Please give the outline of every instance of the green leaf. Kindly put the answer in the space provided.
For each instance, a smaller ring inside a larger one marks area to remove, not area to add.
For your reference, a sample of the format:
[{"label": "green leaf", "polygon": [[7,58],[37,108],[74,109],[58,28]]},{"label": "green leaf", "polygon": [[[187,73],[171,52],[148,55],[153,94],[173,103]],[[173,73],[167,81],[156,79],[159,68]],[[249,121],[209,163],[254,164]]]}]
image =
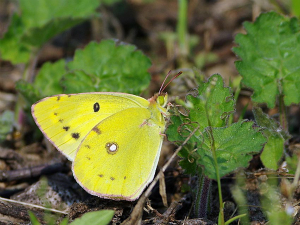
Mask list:
[{"label": "green leaf", "polygon": [[227,125],[227,120],[229,116],[234,110],[234,101],[230,89],[224,86],[223,78],[217,74],[210,76],[207,82],[199,86],[195,95],[188,95],[184,104],[185,108],[190,112],[189,115],[184,115],[178,112],[176,112],[170,119],[172,123],[167,128],[166,132],[169,141],[173,141],[177,144],[184,141],[195,128],[199,125],[200,127],[199,131],[192,137],[190,139],[186,148],[180,153],[183,159],[180,164],[187,173],[195,174],[195,169],[200,170],[196,163],[199,157],[198,153],[193,150],[203,141],[203,133],[208,126],[217,127],[223,127]]},{"label": "green leaf", "polygon": [[122,1],[123,0],[101,0],[102,3],[109,6]]},{"label": "green leaf", "polygon": [[2,59],[8,60],[15,64],[20,63],[28,63],[31,54],[34,54],[43,44],[56,35],[90,18],[96,14],[96,8],[100,5],[100,0],[90,0],[88,3],[84,0],[79,0],[75,1],[71,0],[53,0],[49,1],[45,0],[20,0],[20,5],[21,17],[14,15],[9,28],[8,31],[0,42],[1,55]]},{"label": "green leaf", "polygon": [[290,157],[286,157],[286,160],[288,172],[290,174],[295,174],[297,169],[298,160],[299,160],[298,156],[295,154],[294,154]]},{"label": "green leaf", "polygon": [[33,212],[29,211],[28,210],[29,217],[32,224],[33,225],[40,225],[40,224],[37,218],[34,214]]},{"label": "green leaf", "polygon": [[13,131],[14,117],[14,113],[12,111],[6,110],[0,115],[0,142],[3,142],[6,138],[7,134],[8,134]]},{"label": "green leaf", "polygon": [[20,38],[20,42],[25,44],[28,46],[34,46],[35,48],[39,48],[45,43],[53,37],[72,27],[85,21],[87,19],[85,18],[71,18],[67,17],[69,18],[55,18],[51,20],[43,26],[41,27],[33,27],[27,30],[23,34]]},{"label": "green leaf", "polygon": [[31,105],[30,106],[37,101],[41,99],[42,96],[40,92],[33,86],[34,85],[23,80],[20,80],[16,82],[16,90],[23,96],[27,103],[27,105]]},{"label": "green leaf", "polygon": [[[184,104],[185,108],[190,112],[187,116],[177,112],[176,115],[171,116],[171,120],[172,124],[168,128],[166,132],[168,136],[170,141],[184,141],[193,130],[195,128],[199,125],[200,127],[200,131],[203,132],[207,126],[217,127],[221,127],[226,126],[227,120],[230,114],[234,111],[234,107],[235,103],[232,97],[232,92],[231,94],[230,88],[224,87],[224,83],[222,78],[219,74],[215,74],[210,77],[208,81],[199,86],[195,94],[191,94],[186,97],[186,101]],[[190,142],[194,142],[197,141],[192,138]]]},{"label": "green leaf", "polygon": [[[130,93],[135,94],[139,94],[148,87],[150,80],[150,75],[147,71],[151,65],[149,58],[144,55],[141,51],[136,51],[136,46],[121,44],[117,45],[114,40],[105,40],[100,43],[92,42],[85,47],[85,49],[76,51],[73,61],[68,64],[68,68],[77,72],[67,74],[64,78],[63,84],[67,93],[73,92],[74,88],[73,84],[77,82],[78,76],[77,70],[83,72],[79,72],[80,76],[85,76],[84,80],[88,82],[87,86],[81,89],[77,88],[78,92],[101,91],[113,92],[113,91]],[[93,87],[91,91],[91,83]]]},{"label": "green leaf", "polygon": [[[65,60],[60,60],[54,63],[45,63],[40,70],[32,84],[22,81],[17,82],[16,88],[24,97],[28,101],[30,105],[36,101],[44,97],[62,93],[102,92],[107,91],[125,92],[134,94],[138,94],[148,86],[150,81],[150,76],[147,71],[151,64],[149,59],[139,51],[135,51],[135,47],[131,45],[122,45],[116,46],[114,41],[109,40],[99,43],[91,42],[84,50],[80,50],[75,53],[74,60],[66,65]],[[136,67],[138,63],[139,68]]]},{"label": "green leaf", "polygon": [[[95,9],[99,6],[100,2],[99,0],[90,0],[87,5],[87,2],[83,0],[71,1],[73,0],[53,0],[49,1],[43,0],[20,0],[20,7],[22,11],[22,20],[26,29],[21,38],[21,41],[27,44],[38,47],[42,46],[46,42],[51,38],[64,31],[82,22],[90,17],[95,14]],[[36,7],[32,7],[33,4]],[[40,10],[36,10],[37,7]]]},{"label": "green leaf", "polygon": [[45,0],[20,0],[20,8],[22,11],[22,19],[26,27],[27,28],[40,27],[44,26],[50,21],[55,18],[83,18],[88,17],[94,14],[96,9],[100,4],[100,0],[89,0],[88,2],[84,0],[75,0],[77,1],[69,0],[53,0],[49,1]]},{"label": "green leaf", "polygon": [[35,79],[33,84],[35,89],[39,91],[40,94],[41,92],[41,97],[52,96],[50,95],[60,94],[64,91],[63,90],[61,83],[60,83],[63,76],[66,72],[66,68],[65,70],[66,65],[65,60],[62,59],[54,63],[46,62],[48,63],[43,64],[42,68],[39,71]]},{"label": "green leaf", "polygon": [[264,147],[263,151],[260,157],[265,167],[270,169],[277,170],[279,166],[278,164],[283,155],[284,145],[284,139],[277,133],[273,133],[266,131],[264,131],[265,136],[269,139],[268,140]]},{"label": "green leaf", "polygon": [[185,173],[187,174],[196,175],[196,174],[198,171],[200,175],[201,174],[199,170],[201,170],[201,169],[197,164],[197,160],[199,156],[196,151],[195,152],[196,148],[194,151],[190,150],[194,148],[193,147],[191,144],[186,144],[188,145],[183,146],[182,150],[181,150],[178,155],[183,159],[179,162],[179,165],[183,168]]},{"label": "green leaf", "polygon": [[284,144],[285,140],[289,139],[290,137],[288,133],[282,130],[282,129],[278,123],[274,120],[270,118],[267,114],[263,113],[261,109],[257,107],[256,106],[253,110],[253,111],[257,125],[258,125],[264,128],[263,133],[268,139],[267,143],[265,144],[264,149],[260,157],[265,167],[270,169],[277,170],[279,165],[278,164],[283,155],[284,148]]},{"label": "green leaf", "polygon": [[80,218],[77,219],[73,221],[70,225],[81,225],[85,224],[94,225],[106,225],[110,222],[114,215],[114,211],[112,210],[100,210],[102,211],[97,211],[86,213]]},{"label": "green leaf", "polygon": [[[204,167],[204,174],[211,179],[217,179],[216,175],[216,165],[219,168],[220,178],[232,172],[238,168],[244,167],[248,167],[248,162],[252,159],[252,155],[260,152],[266,139],[258,130],[258,128],[253,128],[253,122],[240,122],[232,124],[231,127],[215,128],[210,131],[208,128],[203,135],[204,139],[203,143],[197,143],[199,147],[197,151],[200,156],[197,162]],[[214,143],[215,152],[216,154],[217,164],[215,165],[213,152],[212,149],[213,148],[212,143]]]},{"label": "green leaf", "polygon": [[65,89],[65,93],[71,94],[72,93],[92,92],[102,91],[96,88],[96,79],[94,76],[86,74],[84,71],[80,71],[78,70],[76,71],[67,73],[63,78],[62,83],[63,84]]},{"label": "green leaf", "polygon": [[243,78],[242,82],[247,86],[253,89],[252,100],[261,103],[267,103],[268,107],[274,108],[276,99],[279,94],[283,94],[285,106],[300,102],[300,70],[299,66],[300,48],[300,28],[298,19],[285,17],[274,12],[261,14],[254,23],[245,22],[244,24],[247,34],[239,34],[235,36],[235,41],[239,46],[232,49],[242,59],[236,62],[236,67]]},{"label": "green leaf", "polygon": [[216,127],[221,127],[226,126],[226,119],[228,119],[229,115],[234,112],[234,102],[232,94],[230,88],[224,86],[224,82],[221,76],[217,74],[210,77],[207,83],[199,86],[197,96],[187,95],[187,101],[193,106],[189,108],[190,112],[189,117],[191,121],[196,122],[200,125],[200,130],[203,131],[207,126]]},{"label": "green leaf", "polygon": [[20,37],[22,33],[24,33],[25,28],[22,23],[21,18],[16,14],[14,14],[11,19],[11,22],[7,32],[6,32],[4,36],[0,41],[0,49],[1,59],[9,61],[14,64],[23,63],[25,63],[29,61],[30,56],[31,52],[30,48],[22,43],[20,43]]},{"label": "green leaf", "polygon": [[60,223],[60,225],[68,225],[68,218],[64,218]]},{"label": "green leaf", "polygon": [[291,0],[292,5],[291,8],[294,15],[298,17],[300,16],[300,1],[296,0]]}]

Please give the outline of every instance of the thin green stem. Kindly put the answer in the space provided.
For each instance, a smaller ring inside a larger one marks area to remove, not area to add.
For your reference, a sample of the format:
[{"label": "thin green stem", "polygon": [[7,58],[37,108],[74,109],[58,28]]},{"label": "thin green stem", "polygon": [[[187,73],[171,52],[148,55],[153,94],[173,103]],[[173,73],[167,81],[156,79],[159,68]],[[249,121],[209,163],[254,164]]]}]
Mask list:
[{"label": "thin green stem", "polygon": [[298,157],[298,159],[297,168],[295,174],[293,182],[293,186],[296,187],[297,187],[298,181],[299,183],[300,171],[300,161]]},{"label": "thin green stem", "polygon": [[217,157],[216,152],[214,139],[212,129],[210,125],[207,130],[210,136],[211,144],[211,150],[213,155],[215,166],[217,182],[218,186],[219,202],[220,206],[221,224],[223,225],[225,224],[224,217],[223,203],[222,194],[221,183],[219,171],[218,166]]},{"label": "thin green stem", "polygon": [[188,1],[186,0],[178,0],[179,8],[178,16],[177,31],[178,38],[180,49],[182,55],[187,55],[187,39],[186,41],[187,35],[187,15]]},{"label": "thin green stem", "polygon": [[287,112],[284,102],[284,96],[285,95],[281,94],[279,96],[279,108],[280,120],[280,124],[282,128],[284,131],[288,131],[288,124],[287,115],[286,110]]},{"label": "thin green stem", "polygon": [[[37,63],[38,55],[38,49],[33,49],[31,53],[29,62],[25,65],[25,67],[22,78],[26,81],[28,82],[32,82],[33,80],[33,74]],[[24,102],[23,98],[22,98],[20,93],[18,93],[17,101],[15,107],[14,113],[15,112],[14,118],[15,116],[15,121],[17,121],[15,125],[16,125],[17,130],[20,130],[22,126],[22,112],[21,112],[25,103]]]},{"label": "thin green stem", "polygon": [[213,134],[212,125],[209,116],[210,115],[208,112],[207,100],[209,99],[210,94],[210,90],[211,90],[213,85],[212,84],[211,88],[207,88],[205,95],[206,101],[205,111],[208,124],[208,126],[206,129],[211,141],[211,151],[213,156],[214,164],[215,164],[216,178],[218,186],[219,202],[220,206],[219,219],[219,224],[224,225],[225,223],[224,217],[223,202],[222,194],[221,185],[220,175],[218,166],[216,149],[215,144],[214,136]]}]

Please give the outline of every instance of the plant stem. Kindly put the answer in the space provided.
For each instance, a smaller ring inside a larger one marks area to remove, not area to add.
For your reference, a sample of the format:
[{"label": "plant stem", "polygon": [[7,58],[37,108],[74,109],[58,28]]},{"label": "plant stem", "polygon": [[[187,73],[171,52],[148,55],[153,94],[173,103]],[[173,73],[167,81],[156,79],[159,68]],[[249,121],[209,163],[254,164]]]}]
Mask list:
[{"label": "plant stem", "polygon": [[292,183],[295,188],[296,188],[299,181],[300,171],[300,161],[298,156],[297,170],[296,168],[296,170],[294,178],[293,183]]},{"label": "plant stem", "polygon": [[215,166],[217,182],[218,186],[219,202],[220,206],[221,224],[224,225],[225,223],[224,219],[223,202],[222,196],[221,183],[219,171],[218,166],[217,157],[215,148],[215,144],[212,129],[210,125],[207,130],[210,136],[211,144],[211,150],[213,155]]},{"label": "plant stem", "polygon": [[[33,49],[31,53],[29,62],[26,64],[24,69],[22,79],[28,82],[33,82],[33,74],[37,63],[38,55],[38,51],[37,49]],[[17,100],[15,107],[14,113],[15,113],[14,117],[16,122],[15,125],[18,131],[19,130],[22,128],[23,124],[22,111],[24,104],[24,99],[22,98],[20,93],[18,93]]]},{"label": "plant stem", "polygon": [[287,117],[286,108],[284,104],[284,96],[285,95],[281,94],[279,96],[279,108],[280,124],[282,128],[284,131],[288,131],[288,122]]},{"label": "plant stem", "polygon": [[219,202],[220,206],[219,219],[219,224],[224,225],[225,223],[224,219],[223,200],[222,196],[221,183],[219,170],[218,166],[216,150],[213,132],[212,125],[209,116],[207,102],[211,93],[210,94],[210,90],[213,88],[213,84],[211,84],[211,87],[207,89],[205,94],[206,102],[205,110],[208,123],[208,127],[206,129],[211,141],[211,151],[213,156],[214,164],[215,164],[216,178],[218,186]]},{"label": "plant stem", "polygon": [[187,56],[187,39],[186,41],[187,35],[187,8],[188,4],[187,0],[178,0],[179,8],[178,16],[177,31],[178,38],[181,55]]}]

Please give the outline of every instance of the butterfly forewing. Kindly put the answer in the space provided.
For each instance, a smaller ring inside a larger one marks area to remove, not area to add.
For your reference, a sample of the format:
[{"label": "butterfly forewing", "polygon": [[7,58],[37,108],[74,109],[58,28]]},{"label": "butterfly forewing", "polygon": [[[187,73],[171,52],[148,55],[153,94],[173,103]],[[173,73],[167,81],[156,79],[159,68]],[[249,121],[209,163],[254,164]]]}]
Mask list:
[{"label": "butterfly forewing", "polygon": [[45,98],[36,103],[32,107],[32,114],[37,124],[46,137],[70,160],[73,161],[75,157],[75,154],[81,142],[92,129],[100,122],[106,118],[119,112],[129,108],[145,108],[150,104],[147,100],[137,96],[121,93],[81,93],[83,94],[59,95]]},{"label": "butterfly forewing", "polygon": [[152,113],[149,109],[144,108],[130,108],[119,112],[101,121],[98,125],[93,128],[80,145],[73,164],[73,172],[77,181],[87,192],[101,197],[117,199],[134,200],[139,196],[147,184],[152,181],[159,157],[163,137],[161,134],[164,130],[165,126],[164,122],[153,120],[153,113],[161,114],[158,110]]}]

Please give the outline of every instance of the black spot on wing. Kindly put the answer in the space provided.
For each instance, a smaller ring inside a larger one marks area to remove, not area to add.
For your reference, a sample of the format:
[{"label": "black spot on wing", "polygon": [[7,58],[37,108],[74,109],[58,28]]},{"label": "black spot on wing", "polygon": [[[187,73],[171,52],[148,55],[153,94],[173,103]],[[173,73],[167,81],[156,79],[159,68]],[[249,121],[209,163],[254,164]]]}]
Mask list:
[{"label": "black spot on wing", "polygon": [[73,133],[71,134],[72,138],[77,139],[75,140],[79,139],[80,135],[79,133]]},{"label": "black spot on wing", "polygon": [[86,157],[87,161],[88,160],[92,159],[90,157]]},{"label": "black spot on wing", "polygon": [[69,126],[65,126],[62,128],[66,131],[68,131],[70,127]]},{"label": "black spot on wing", "polygon": [[97,175],[102,178],[104,175],[102,174]]},{"label": "black spot on wing", "polygon": [[57,96],[57,101],[59,101],[61,97],[59,96]]},{"label": "black spot on wing", "polygon": [[59,119],[59,122],[62,123],[63,123],[63,119]]},{"label": "black spot on wing", "polygon": [[59,115],[57,114],[59,113],[54,113],[55,116]]},{"label": "black spot on wing", "polygon": [[98,102],[96,102],[93,106],[94,112],[98,112],[100,110],[100,106]]},{"label": "black spot on wing", "polygon": [[86,148],[90,149],[90,146],[89,145],[85,145]]},{"label": "black spot on wing", "polygon": [[110,178],[112,181],[116,179],[114,177],[110,177]]}]

